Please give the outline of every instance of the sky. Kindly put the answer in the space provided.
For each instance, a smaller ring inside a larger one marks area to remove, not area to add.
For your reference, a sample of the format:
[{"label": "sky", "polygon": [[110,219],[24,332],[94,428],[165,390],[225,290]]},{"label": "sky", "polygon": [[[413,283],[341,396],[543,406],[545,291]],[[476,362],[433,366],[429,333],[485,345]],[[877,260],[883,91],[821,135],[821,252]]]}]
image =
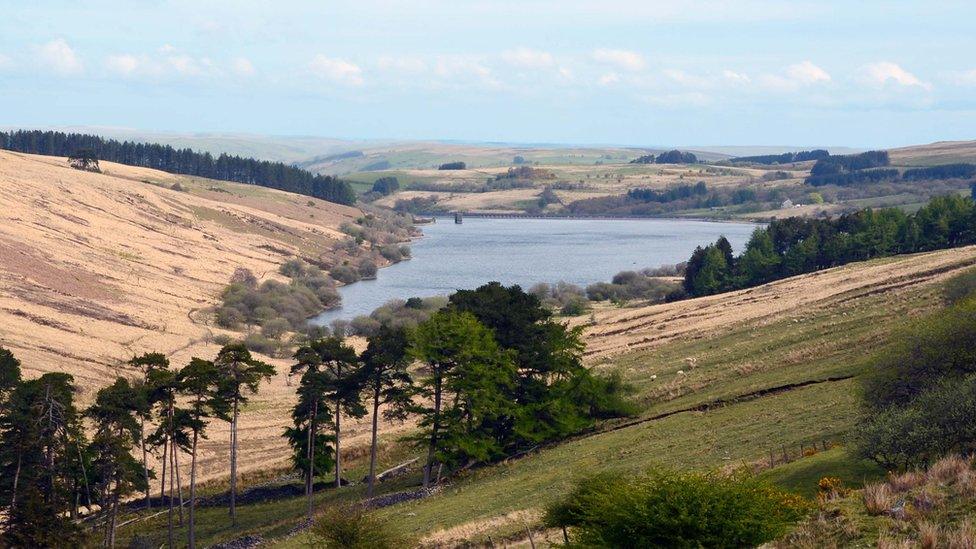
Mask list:
[{"label": "sky", "polygon": [[870,148],[976,137],[976,1],[958,1],[572,0],[316,0],[27,1],[0,0],[0,127],[103,126],[158,132],[199,132],[321,136],[352,139],[416,139],[651,146],[710,145],[828,145]]}]

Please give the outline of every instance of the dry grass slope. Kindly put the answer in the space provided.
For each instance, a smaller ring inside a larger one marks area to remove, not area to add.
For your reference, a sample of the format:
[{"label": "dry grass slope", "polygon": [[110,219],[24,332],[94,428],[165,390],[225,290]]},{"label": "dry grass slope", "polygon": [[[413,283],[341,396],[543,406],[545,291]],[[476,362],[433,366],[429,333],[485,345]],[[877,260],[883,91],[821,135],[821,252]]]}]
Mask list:
[{"label": "dry grass slope", "polygon": [[[20,358],[29,377],[56,370],[73,374],[81,390],[81,404],[87,404],[96,390],[118,375],[130,375],[124,361],[141,352],[158,351],[170,356],[175,366],[182,366],[192,356],[213,357],[219,348],[208,341],[217,330],[202,311],[213,305],[236,267],[249,267],[260,277],[273,276],[287,254],[315,257],[330,253],[330,245],[342,236],[337,227],[361,214],[357,209],[263,188],[179,176],[147,169],[104,163],[101,174],[70,169],[65,159],[4,152],[0,153],[0,343]],[[284,459],[285,452],[280,436],[295,389],[286,385],[284,361],[278,361],[280,373],[244,413],[242,465],[246,470]],[[226,429],[220,424],[202,450],[204,478],[215,459],[225,459]],[[177,182],[183,191],[170,189]]]}]

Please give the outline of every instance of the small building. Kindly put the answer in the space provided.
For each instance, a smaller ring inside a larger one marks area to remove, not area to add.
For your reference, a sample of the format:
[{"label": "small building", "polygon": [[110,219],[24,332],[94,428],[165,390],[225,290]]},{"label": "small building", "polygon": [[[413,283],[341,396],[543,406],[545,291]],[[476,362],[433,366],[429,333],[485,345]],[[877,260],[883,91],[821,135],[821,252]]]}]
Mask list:
[{"label": "small building", "polygon": [[792,208],[794,207],[794,203],[788,198],[783,201],[781,205],[781,209],[787,209]]}]

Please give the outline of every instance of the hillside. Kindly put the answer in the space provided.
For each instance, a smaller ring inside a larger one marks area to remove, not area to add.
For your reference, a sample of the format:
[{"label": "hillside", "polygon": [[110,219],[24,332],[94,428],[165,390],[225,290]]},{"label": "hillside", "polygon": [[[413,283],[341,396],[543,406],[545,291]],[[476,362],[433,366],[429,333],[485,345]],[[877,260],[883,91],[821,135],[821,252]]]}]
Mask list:
[{"label": "hillside", "polygon": [[[741,292],[643,308],[615,308],[595,312],[595,325],[586,328],[589,363],[600,370],[618,369],[635,386],[640,412],[637,418],[612,423],[562,443],[547,445],[521,458],[463,473],[434,496],[381,509],[378,514],[393,521],[397,528],[431,546],[520,539],[527,528],[537,524],[543,507],[567,490],[576,477],[604,470],[640,471],[655,466],[706,469],[746,466],[766,468],[771,454],[797,456],[799,448],[843,443],[857,415],[857,380],[864,358],[887,344],[890,332],[904,321],[933,309],[941,302],[940,285],[944,280],[976,265],[976,246],[858,263],[785,280]],[[298,498],[249,505],[244,529],[227,530],[224,508],[203,508],[207,540],[226,540],[249,533],[274,538],[288,533],[298,521],[305,504]],[[868,465],[852,462],[842,450],[825,453],[812,472],[794,467],[781,474],[783,484],[809,495],[808,479],[827,466],[854,488],[878,470]],[[362,497],[362,484],[337,492],[323,489],[316,496],[320,506]],[[415,469],[406,478],[379,485],[385,493],[414,488],[420,472]],[[412,455],[407,448],[394,446],[383,453],[384,467],[399,463]],[[279,547],[299,547],[310,540],[302,536],[281,539]],[[361,460],[348,470],[351,479],[362,473]],[[163,529],[163,523],[151,521],[144,528]]]},{"label": "hillside", "polygon": [[[132,374],[123,363],[137,353],[156,351],[168,354],[176,367],[185,364],[191,356],[212,358],[220,347],[210,341],[219,332],[205,311],[212,307],[237,266],[249,268],[261,279],[276,276],[277,267],[290,256],[327,259],[335,254],[331,247],[342,235],[338,226],[361,215],[357,209],[259,187],[178,176],[147,169],[102,162],[102,175],[68,168],[65,158],[26,155],[1,151],[0,156],[0,308],[0,343],[21,358],[28,378],[52,371],[68,372],[76,378],[82,403],[89,403],[95,391],[119,375]],[[280,373],[249,407],[242,425],[242,465],[245,470],[283,459],[284,447],[280,436],[295,389],[286,385],[285,360],[274,360]],[[226,454],[226,427],[216,426],[202,453],[205,478],[209,459]]]},{"label": "hillside", "polygon": [[901,166],[909,165],[916,166],[924,166],[966,162],[971,163],[976,161],[976,141],[943,141],[929,144],[890,149],[891,164]]}]

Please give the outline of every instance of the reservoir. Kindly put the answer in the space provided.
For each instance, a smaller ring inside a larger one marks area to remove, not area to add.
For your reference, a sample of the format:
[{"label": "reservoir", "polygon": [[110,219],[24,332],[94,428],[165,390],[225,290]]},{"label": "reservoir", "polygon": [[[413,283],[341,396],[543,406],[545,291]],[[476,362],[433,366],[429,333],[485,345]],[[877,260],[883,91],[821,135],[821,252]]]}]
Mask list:
[{"label": "reservoir", "polygon": [[424,236],[411,242],[412,259],[380,270],[376,280],[362,281],[340,288],[342,307],[319,314],[312,322],[327,324],[336,319],[349,319],[369,313],[389,300],[450,294],[459,289],[472,289],[493,280],[507,285],[520,284],[526,289],[536,283],[565,281],[582,286],[608,280],[622,270],[636,270],[686,261],[696,246],[712,243],[721,235],[725,235],[737,252],[741,251],[757,224],[667,219],[625,220],[553,219],[501,219],[465,218],[463,224],[455,224],[451,218],[441,217],[436,223],[421,226]]}]

